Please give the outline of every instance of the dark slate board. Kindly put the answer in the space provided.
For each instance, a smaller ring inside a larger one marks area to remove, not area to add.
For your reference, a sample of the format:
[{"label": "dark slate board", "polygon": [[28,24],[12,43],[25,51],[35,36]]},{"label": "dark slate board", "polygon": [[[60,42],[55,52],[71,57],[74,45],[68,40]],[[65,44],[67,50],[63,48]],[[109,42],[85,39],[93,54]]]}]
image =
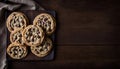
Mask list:
[{"label": "dark slate board", "polygon": [[[10,61],[33,61],[46,60],[53,60],[54,58],[54,51],[55,51],[54,47],[55,43],[54,45],[55,38],[55,34],[52,35],[48,38],[51,38],[53,42],[53,48],[51,52],[46,56],[42,58],[40,58],[31,53],[30,48],[29,46],[28,49],[28,54],[25,58],[17,60],[15,59],[13,59],[7,55],[7,60]],[[29,25],[34,23],[33,22],[33,21],[36,16],[41,13],[48,13],[52,15],[53,17],[57,17],[55,15],[55,11],[45,11],[41,10],[37,11],[31,10],[25,10],[23,11],[19,11],[18,12],[22,12],[23,13],[28,17],[29,21]],[[10,40],[10,33],[7,29],[7,46],[11,43]],[[7,12],[6,15],[6,20],[7,18],[8,17],[10,13],[13,13],[11,12]],[[16,11],[14,11],[16,12],[18,11]]]}]

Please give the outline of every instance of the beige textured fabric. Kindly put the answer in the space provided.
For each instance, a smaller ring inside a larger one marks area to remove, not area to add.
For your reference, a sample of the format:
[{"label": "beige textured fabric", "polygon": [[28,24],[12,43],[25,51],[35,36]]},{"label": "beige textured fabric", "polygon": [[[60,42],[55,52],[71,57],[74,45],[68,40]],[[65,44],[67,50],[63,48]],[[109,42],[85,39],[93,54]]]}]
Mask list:
[{"label": "beige textured fabric", "polygon": [[32,0],[10,0],[2,1],[0,0],[0,69],[7,69],[6,56],[6,44],[7,40],[6,42],[7,38],[6,39],[7,35],[5,23],[5,13],[6,11],[21,10],[44,10],[44,8],[43,8],[34,1]]}]

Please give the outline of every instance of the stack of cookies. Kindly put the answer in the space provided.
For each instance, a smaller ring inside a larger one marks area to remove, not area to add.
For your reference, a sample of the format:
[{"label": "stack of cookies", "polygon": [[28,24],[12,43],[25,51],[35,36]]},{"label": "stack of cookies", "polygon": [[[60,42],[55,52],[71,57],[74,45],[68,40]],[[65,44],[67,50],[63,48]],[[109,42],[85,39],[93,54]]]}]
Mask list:
[{"label": "stack of cookies", "polygon": [[6,23],[7,27],[10,32],[10,40],[11,44],[8,46],[7,51],[8,54],[11,58],[16,59],[21,59],[27,56],[28,52],[27,46],[28,47],[30,47],[32,53],[37,56],[39,57],[43,57],[47,56],[50,52],[53,46],[52,40],[48,37],[52,35],[55,30],[56,26],[56,22],[54,18],[54,17],[47,13],[42,13],[38,15],[34,18],[33,23],[32,25],[29,25],[29,21],[28,19],[23,13],[19,12],[14,12],[10,14],[7,19]]}]

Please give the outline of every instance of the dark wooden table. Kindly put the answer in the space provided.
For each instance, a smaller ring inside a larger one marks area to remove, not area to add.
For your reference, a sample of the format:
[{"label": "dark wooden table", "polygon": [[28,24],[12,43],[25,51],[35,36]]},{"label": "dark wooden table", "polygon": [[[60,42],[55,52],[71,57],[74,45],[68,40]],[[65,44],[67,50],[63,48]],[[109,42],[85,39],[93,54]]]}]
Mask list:
[{"label": "dark wooden table", "polygon": [[12,69],[105,69],[109,68],[110,69],[114,69],[119,68],[120,62],[120,2],[115,0],[34,0],[37,2],[41,5],[47,9],[52,9],[56,11],[57,13],[57,23],[56,40],[55,45],[56,43],[56,48],[55,59],[52,61],[34,61],[28,62],[30,61],[22,62],[11,62],[7,63],[10,65],[8,67]]}]

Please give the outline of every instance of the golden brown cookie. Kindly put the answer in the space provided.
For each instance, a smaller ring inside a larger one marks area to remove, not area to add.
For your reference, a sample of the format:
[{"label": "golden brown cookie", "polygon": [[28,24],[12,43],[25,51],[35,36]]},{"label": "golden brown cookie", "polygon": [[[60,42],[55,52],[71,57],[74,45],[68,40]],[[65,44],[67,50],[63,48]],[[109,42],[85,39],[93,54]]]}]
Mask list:
[{"label": "golden brown cookie", "polygon": [[24,44],[22,36],[22,31],[24,30],[20,29],[18,29],[16,30],[12,32],[11,31],[10,37],[10,41],[15,44],[23,45]]},{"label": "golden brown cookie", "polygon": [[20,59],[24,58],[27,54],[28,52],[26,46],[22,45],[14,44],[10,44],[7,49],[7,52],[10,57],[14,59]]},{"label": "golden brown cookie", "polygon": [[41,45],[35,46],[31,46],[31,52],[35,55],[39,57],[43,57],[47,56],[50,52],[53,46],[51,39],[47,38],[46,38]]},{"label": "golden brown cookie", "polygon": [[26,27],[23,31],[23,41],[29,46],[33,46],[40,45],[43,41],[44,37],[44,33],[42,29],[43,28],[37,27],[39,26],[30,25]]},{"label": "golden brown cookie", "polygon": [[47,13],[41,13],[43,14],[38,14],[40,15],[36,16],[33,22],[34,25],[39,25],[37,26],[42,27],[46,34],[48,35],[52,34],[55,30],[56,24],[55,18],[49,14]]},{"label": "golden brown cookie", "polygon": [[28,19],[27,18],[23,13],[19,12],[14,12],[10,14],[7,19],[6,24],[9,31],[11,32],[17,29],[21,29],[25,28],[28,22]]}]

